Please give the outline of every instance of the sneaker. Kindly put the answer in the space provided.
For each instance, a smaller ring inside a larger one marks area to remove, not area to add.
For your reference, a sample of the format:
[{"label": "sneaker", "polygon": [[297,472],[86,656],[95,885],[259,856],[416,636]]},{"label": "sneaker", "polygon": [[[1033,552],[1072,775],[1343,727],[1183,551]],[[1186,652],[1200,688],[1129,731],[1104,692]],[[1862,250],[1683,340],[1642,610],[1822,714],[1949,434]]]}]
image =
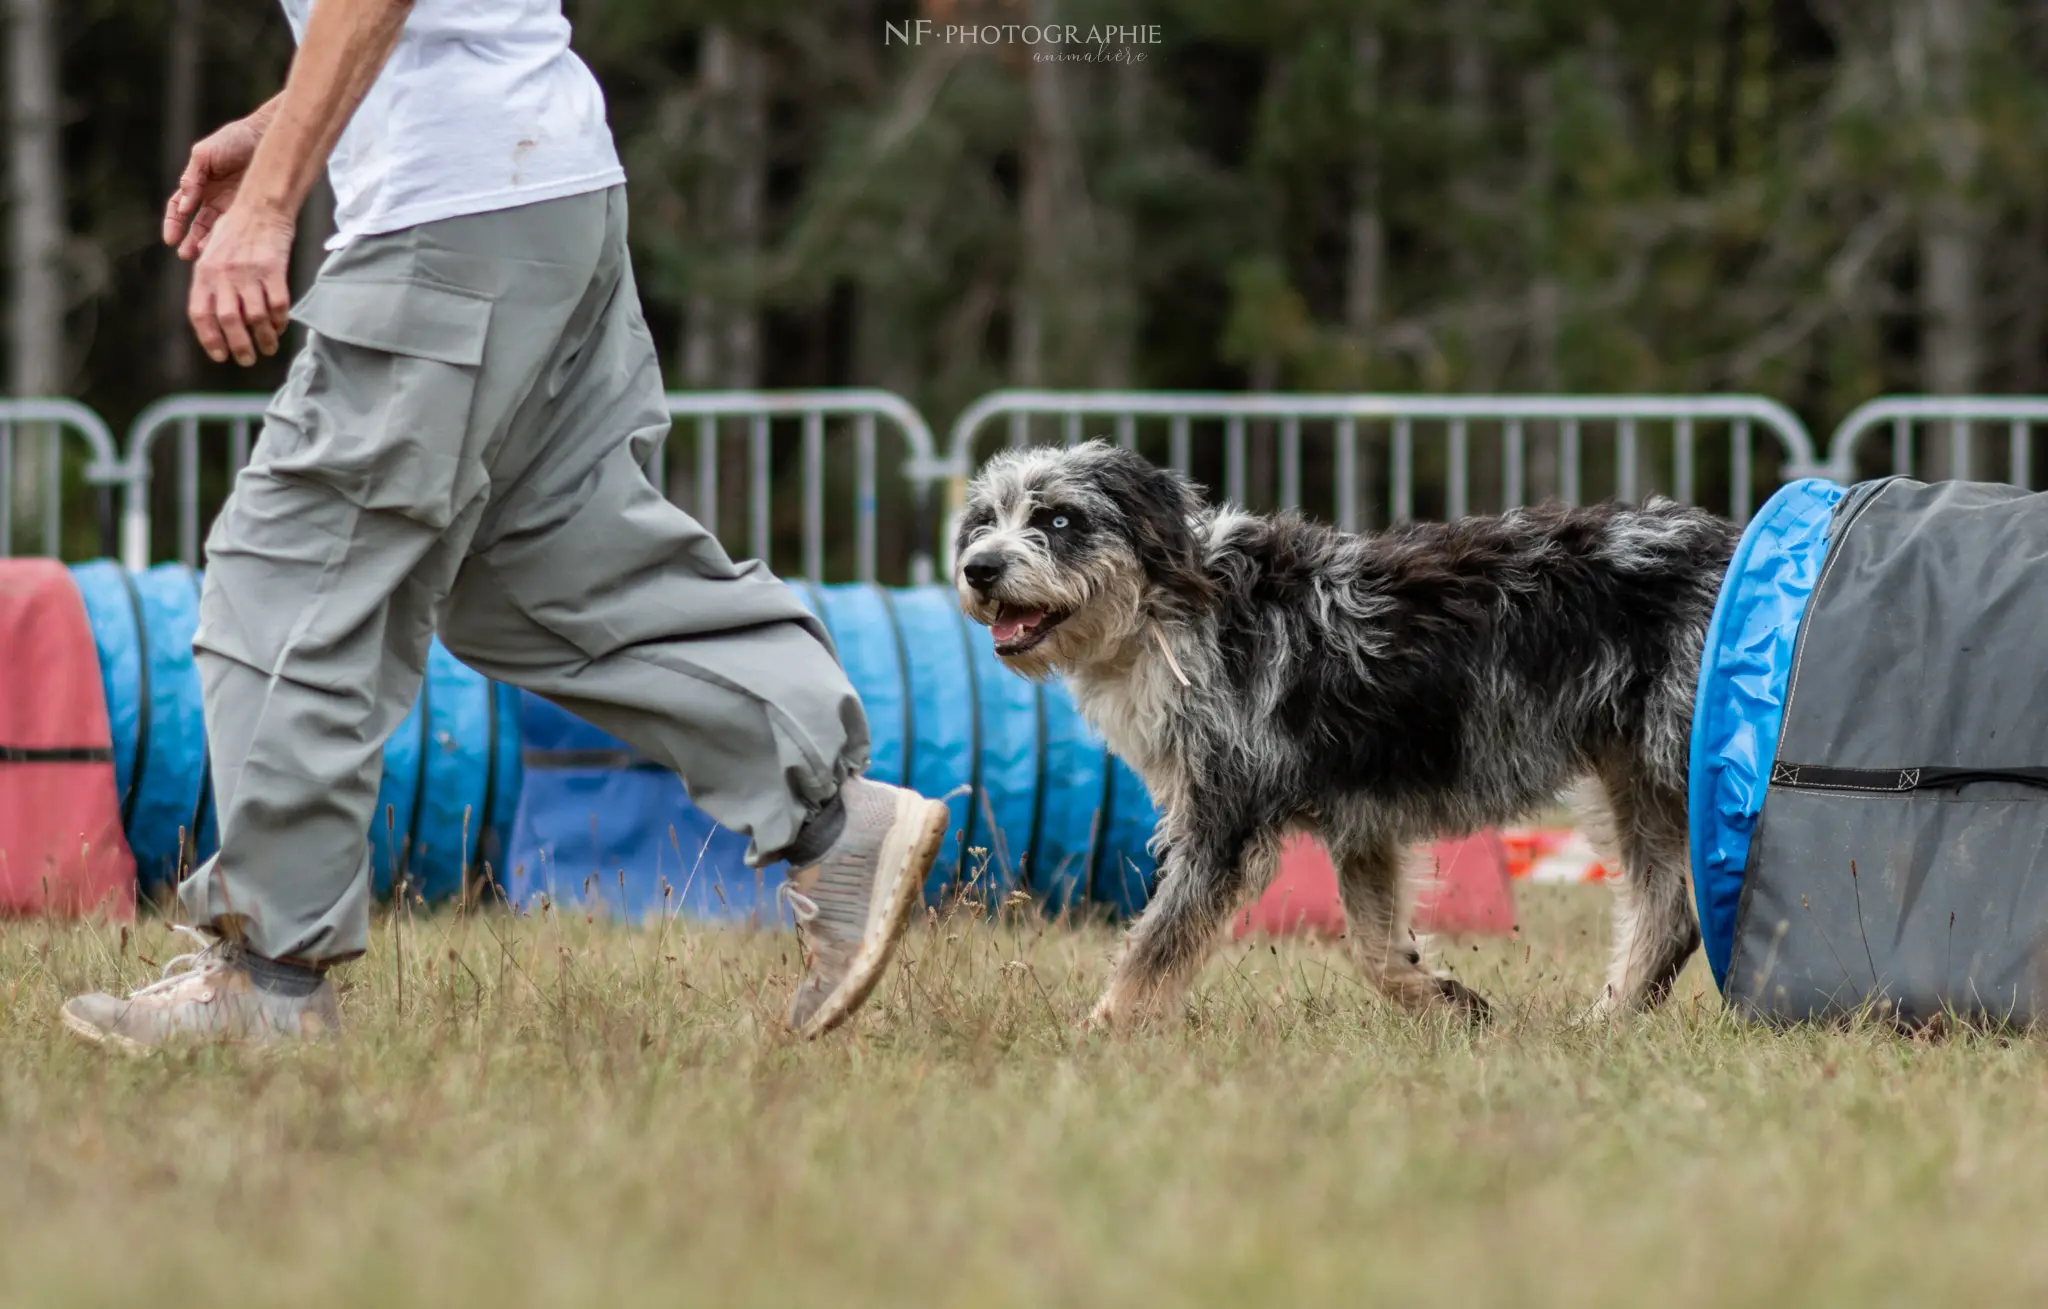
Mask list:
[{"label": "sneaker", "polygon": [[837,841],[818,862],[795,872],[783,892],[793,911],[806,958],[806,971],[788,1010],[788,1025],[806,1040],[839,1026],[864,1002],[881,977],[922,890],[951,820],[946,806],[905,789],[853,777],[841,787],[846,823]]},{"label": "sneaker", "polygon": [[85,1040],[137,1054],[151,1051],[173,1040],[184,1039],[234,1044],[269,1044],[326,1038],[339,1031],[339,1011],[333,985],[323,977],[306,995],[292,995],[258,986],[242,949],[222,938],[211,938],[189,927],[176,928],[205,943],[202,949],[169,960],[159,981],[121,998],[98,992],[69,1000],[60,1011],[65,1027]]}]

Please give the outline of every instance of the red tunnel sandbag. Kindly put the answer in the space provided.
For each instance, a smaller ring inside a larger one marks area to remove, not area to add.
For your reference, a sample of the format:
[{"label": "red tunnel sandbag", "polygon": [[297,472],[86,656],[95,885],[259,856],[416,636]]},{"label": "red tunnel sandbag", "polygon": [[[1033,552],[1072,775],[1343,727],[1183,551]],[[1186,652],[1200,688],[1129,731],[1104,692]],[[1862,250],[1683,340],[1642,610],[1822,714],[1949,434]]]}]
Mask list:
[{"label": "red tunnel sandbag", "polygon": [[76,915],[96,910],[125,918],[134,912],[136,889],[134,862],[123,835],[111,751],[111,735],[94,641],[80,596],[66,568],[53,560],[0,560],[0,913]]},{"label": "red tunnel sandbag", "polygon": [[[1453,935],[1509,935],[1514,929],[1513,901],[1504,847],[1500,835],[1488,829],[1469,837],[1436,841],[1418,853],[1423,860],[1411,927],[1418,933]],[[1279,870],[1263,894],[1234,919],[1233,938],[1255,932],[1277,936],[1301,934],[1337,937],[1346,926],[1334,870],[1324,847],[1311,837],[1295,836],[1283,847]]]}]

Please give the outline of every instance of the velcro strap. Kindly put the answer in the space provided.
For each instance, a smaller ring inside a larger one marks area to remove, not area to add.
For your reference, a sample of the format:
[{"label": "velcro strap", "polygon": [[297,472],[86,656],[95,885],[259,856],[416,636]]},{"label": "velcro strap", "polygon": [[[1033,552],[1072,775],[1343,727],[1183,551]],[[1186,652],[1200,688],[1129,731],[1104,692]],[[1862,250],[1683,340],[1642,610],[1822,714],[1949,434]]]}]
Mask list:
[{"label": "velcro strap", "polygon": [[113,757],[111,747],[24,747],[0,745],[0,764],[85,764],[112,763]]},{"label": "velcro strap", "polygon": [[1770,785],[1803,790],[1838,790],[1887,794],[1901,794],[1924,790],[1951,788],[1975,782],[2002,782],[2048,788],[2048,767],[1965,768],[1945,767],[1854,768],[1775,761],[1771,766]]}]

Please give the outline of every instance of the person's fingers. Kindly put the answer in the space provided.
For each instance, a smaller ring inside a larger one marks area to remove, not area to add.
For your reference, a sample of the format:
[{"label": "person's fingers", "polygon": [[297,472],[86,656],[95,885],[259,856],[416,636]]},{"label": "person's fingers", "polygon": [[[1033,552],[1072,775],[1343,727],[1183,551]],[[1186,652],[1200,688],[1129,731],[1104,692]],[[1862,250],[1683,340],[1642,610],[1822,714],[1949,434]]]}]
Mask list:
[{"label": "person's fingers", "polygon": [[204,251],[212,231],[221,216],[222,212],[216,205],[208,204],[199,209],[192,218],[186,235],[178,249],[179,257],[187,261],[195,260]]},{"label": "person's fingers", "polygon": [[[287,330],[290,319],[291,296],[285,259],[281,258],[267,268],[262,282],[269,313],[269,321],[274,341]],[[274,346],[266,354],[275,353]]]},{"label": "person's fingers", "polygon": [[167,203],[164,221],[163,237],[166,245],[180,246],[192,215],[200,206],[207,186],[212,179],[211,157],[199,147],[195,147],[176,189]]},{"label": "person's fingers", "polygon": [[[278,330],[273,324],[273,316],[266,301],[267,287],[263,281],[252,281],[239,288],[238,302],[242,320],[257,353],[264,357],[274,356],[278,348]],[[246,366],[254,362],[254,358],[245,359],[237,352],[236,360]]]},{"label": "person's fingers", "polygon": [[201,268],[195,272],[188,300],[188,317],[200,345],[209,358],[218,364],[228,358],[226,339],[214,307],[214,286],[216,275],[211,268]]},{"label": "person's fingers", "polygon": [[217,318],[230,355],[237,364],[246,367],[252,365],[258,356],[256,347],[244,315],[244,295],[233,283],[224,283],[215,292],[214,299]]},{"label": "person's fingers", "polygon": [[187,228],[180,204],[184,192],[180,191],[173,194],[167,202],[162,221],[161,234],[163,242],[166,246],[181,247]]}]

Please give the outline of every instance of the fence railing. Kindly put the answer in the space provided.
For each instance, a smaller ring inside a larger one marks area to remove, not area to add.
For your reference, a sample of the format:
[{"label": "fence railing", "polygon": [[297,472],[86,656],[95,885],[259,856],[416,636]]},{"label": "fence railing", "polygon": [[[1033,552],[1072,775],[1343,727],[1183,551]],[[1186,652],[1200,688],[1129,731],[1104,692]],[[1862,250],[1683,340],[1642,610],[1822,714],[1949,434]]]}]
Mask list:
[{"label": "fence railing", "polygon": [[[111,493],[122,472],[112,431],[98,415],[80,403],[63,399],[0,399],[0,558],[13,553],[16,505],[31,505],[37,515],[42,556],[63,556],[64,476],[72,441],[83,442],[88,460],[80,475],[89,484],[101,488],[99,534],[103,551],[112,545]],[[30,496],[19,495],[15,482],[17,466],[29,467],[38,484]]]},{"label": "fence railing", "polygon": [[[1781,404],[1756,396],[1490,396],[1001,391],[980,398],[954,421],[942,449],[922,416],[902,397],[876,389],[671,393],[672,429],[647,462],[651,478],[735,549],[816,581],[831,573],[872,582],[881,571],[927,581],[950,542],[933,515],[943,501],[955,509],[966,478],[998,448],[1106,437],[1187,472],[1252,509],[1301,508],[1356,531],[1409,518],[1487,512],[1550,496],[1569,501],[1665,493],[1743,518],[1782,480],[1815,474],[1846,482],[1883,472],[2002,479],[2031,487],[2048,451],[2048,397],[1889,397],[1864,404],[1836,426],[1822,458],[1801,421]],[[206,520],[250,455],[269,397],[245,393],[174,395],[148,407],[130,427],[124,448],[92,410],[67,399],[0,400],[0,554],[21,543],[50,555],[65,554],[64,487],[96,488],[100,547],[141,568],[156,555],[154,508],[172,514],[169,549],[197,564]],[[14,485],[21,469],[33,470],[37,487]]]},{"label": "fence railing", "polygon": [[198,566],[201,536],[201,433],[204,426],[226,424],[228,441],[225,464],[229,479],[248,462],[254,425],[262,418],[270,399],[267,395],[220,393],[170,396],[145,408],[130,425],[123,464],[121,558],[130,569],[146,568],[153,554],[151,503],[155,445],[168,434],[174,441],[174,460],[177,557],[186,564]]},{"label": "fence railing", "polygon": [[916,530],[908,557],[912,582],[918,585],[931,580],[930,490],[944,470],[930,429],[921,415],[904,398],[880,389],[671,393],[668,398],[672,418],[693,420],[693,448],[685,477],[670,477],[667,450],[679,440],[675,432],[653,452],[648,475],[716,535],[727,484],[720,479],[721,454],[728,422],[743,423],[746,456],[745,501],[747,555],[772,563],[775,420],[798,419],[801,570],[794,575],[813,580],[825,580],[829,432],[832,419],[850,431],[850,443],[854,572],[857,581],[876,581],[881,503],[878,455],[879,427],[893,428],[905,449],[897,471],[910,491]]},{"label": "fence railing", "polygon": [[[2034,489],[2034,445],[2047,434],[2035,429],[2048,426],[2048,397],[1970,397],[1898,396],[1868,401],[1843,418],[1830,439],[1827,475],[1844,484],[1875,472],[1940,479],[1996,480]],[[1888,438],[1889,449],[1872,451],[1873,437]]]},{"label": "fence railing", "polygon": [[956,488],[978,467],[993,438],[1009,448],[1054,441],[1070,445],[1095,436],[1114,440],[1185,472],[1196,472],[1226,500],[1259,509],[1285,508],[1324,512],[1347,531],[1424,516],[1502,510],[1552,495],[1571,503],[1608,494],[1633,501],[1655,490],[1693,503],[1714,500],[1738,520],[1747,519],[1761,490],[1819,467],[1808,432],[1796,416],[1775,401],[1756,396],[1322,395],[1008,390],[986,395],[961,414],[950,431],[946,460]]},{"label": "fence railing", "polygon": [[[823,580],[826,554],[828,434],[846,438],[829,444],[847,447],[846,471],[851,494],[853,573],[861,581],[876,579],[881,480],[878,449],[884,432],[892,433],[901,448],[900,472],[913,488],[927,488],[937,475],[937,448],[924,418],[901,397],[878,389],[673,393],[667,397],[670,414],[694,430],[694,448],[671,477],[670,448],[683,439],[675,430],[655,448],[648,462],[649,477],[717,534],[728,490],[744,487],[745,549],[750,556],[771,561],[775,512],[772,496],[779,424],[791,423],[800,463],[801,576]],[[196,394],[170,397],[146,408],[131,426],[121,473],[123,488],[121,556],[130,567],[145,567],[153,551],[152,483],[161,441],[172,440],[176,555],[188,564],[198,564],[203,523],[211,516],[204,489],[204,436],[225,435],[227,444],[217,500],[224,498],[233,474],[245,465],[269,397],[243,394]],[[722,450],[734,441],[733,425],[742,427],[744,478],[722,476]],[[930,555],[925,551],[920,572],[930,578]],[[920,574],[915,554],[910,569]]]}]

